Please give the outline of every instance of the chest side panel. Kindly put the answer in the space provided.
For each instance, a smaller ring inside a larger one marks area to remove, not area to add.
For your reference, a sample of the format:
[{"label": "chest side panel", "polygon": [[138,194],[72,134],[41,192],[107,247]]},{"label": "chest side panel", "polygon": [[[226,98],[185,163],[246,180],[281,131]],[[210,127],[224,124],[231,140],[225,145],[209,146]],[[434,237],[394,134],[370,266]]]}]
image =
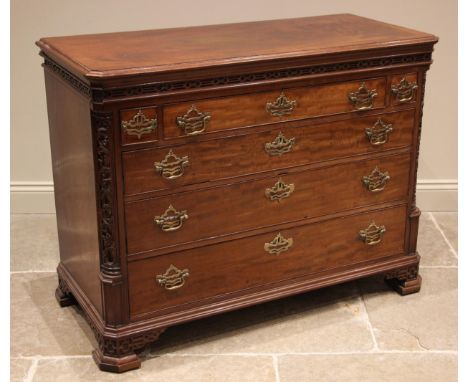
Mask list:
[{"label": "chest side panel", "polygon": [[96,200],[92,134],[89,105],[89,101],[46,69],[45,77],[53,170],[54,190],[57,219],[61,262],[69,272],[96,309],[102,314],[100,281],[99,276],[99,247],[96,208]]}]

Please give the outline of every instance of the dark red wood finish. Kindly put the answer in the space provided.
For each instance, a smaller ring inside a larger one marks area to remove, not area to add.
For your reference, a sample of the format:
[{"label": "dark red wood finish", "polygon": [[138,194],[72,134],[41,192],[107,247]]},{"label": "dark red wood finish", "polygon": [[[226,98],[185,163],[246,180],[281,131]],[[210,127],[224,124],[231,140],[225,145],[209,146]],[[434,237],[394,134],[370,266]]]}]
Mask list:
[{"label": "dark red wood finish", "polygon": [[[167,256],[159,256],[130,263],[129,270],[130,312],[132,317],[150,312],[169,308],[223,294],[311,274],[330,269],[386,257],[403,254],[405,225],[400,223],[405,220],[406,209],[405,205],[393,208],[370,212],[344,218],[336,218],[323,222],[297,226],[291,229],[277,230],[264,234],[195,249],[177,252]],[[160,286],[155,287],[156,275],[163,274],[172,264],[181,269],[187,268],[190,273],[184,286],[175,290],[168,290]],[[381,245],[367,246],[359,237],[359,230],[367,228],[372,221],[385,226],[386,230]],[[264,244],[272,241],[279,232],[286,238],[293,238],[293,244],[287,251],[274,255],[265,251]],[[326,254],[322,248],[327,248]]]},{"label": "dark red wood finish", "polygon": [[[410,154],[405,153],[377,159],[369,159],[313,170],[303,171],[255,180],[199,190],[179,193],[157,198],[126,203],[126,226],[128,255],[160,248],[166,251],[175,251],[177,244],[206,241],[210,238],[266,227],[271,227],[278,224],[303,220],[386,202],[405,201],[408,190]],[[170,204],[178,210],[186,210],[188,218],[177,231],[165,232],[154,222],[154,216],[163,214]],[[363,184],[363,177],[370,174],[376,167],[389,174],[391,178],[381,192],[370,192]],[[294,191],[286,198],[272,201],[265,194],[266,188],[272,188],[279,179],[289,186],[294,184]],[[227,211],[223,215],[218,211]]]},{"label": "dark red wood finish", "polygon": [[[38,43],[44,62],[61,256],[57,297],[62,306],[80,304],[100,344],[93,355],[101,370],[121,372],[139,367],[140,361],[134,352],[156,339],[167,326],[375,274],[383,274],[401,294],[418,292],[421,283],[416,250],[419,211],[414,203],[425,79],[437,38],[431,35],[351,15],[338,15],[203,27],[41,39]],[[193,105],[212,117],[201,134],[188,136],[175,121]],[[161,232],[153,219],[172,203],[176,209],[186,209],[189,217],[178,231]],[[162,161],[171,149],[176,155],[189,157],[183,175],[171,180],[162,178],[153,164]],[[188,271],[185,285],[170,291],[156,280],[172,265]],[[348,97],[363,81],[377,93],[368,110],[358,110]],[[382,192],[368,192],[361,179],[377,166],[391,177]],[[385,143],[373,146],[364,132],[380,118],[393,126]],[[275,140],[279,133],[296,138],[292,150],[279,156],[267,155],[264,144]],[[282,93],[297,104],[292,112],[280,117],[269,114],[265,103],[274,101]],[[264,192],[280,178],[296,187],[287,199],[269,201]],[[381,243],[366,246],[359,234],[373,220],[386,228]],[[277,255],[268,254],[263,247],[279,233],[295,239],[291,249]]]},{"label": "dark red wood finish", "polygon": [[[411,146],[414,123],[414,109],[404,111],[361,117],[323,124],[315,125],[308,124],[300,127],[282,124],[281,127],[274,126],[264,132],[252,134],[247,131],[242,135],[200,142],[193,141],[183,145],[173,145],[169,147],[131,151],[123,153],[125,195],[141,194],[153,194],[159,191],[170,190],[188,185],[210,182],[220,179],[233,178],[248,174],[256,174],[272,171],[286,171],[291,167],[302,166],[342,158],[348,158],[364,154],[381,153],[387,150]],[[189,164],[184,170],[184,175],[174,179],[163,178],[155,169],[154,163],[162,161],[170,150],[180,157],[187,156]],[[388,134],[388,142],[376,146],[371,144],[365,133],[367,128],[372,128],[379,118],[386,124],[392,124],[392,132]],[[280,132],[288,139],[295,139],[290,151],[281,155],[271,156],[265,149],[265,144],[274,142]]]}]

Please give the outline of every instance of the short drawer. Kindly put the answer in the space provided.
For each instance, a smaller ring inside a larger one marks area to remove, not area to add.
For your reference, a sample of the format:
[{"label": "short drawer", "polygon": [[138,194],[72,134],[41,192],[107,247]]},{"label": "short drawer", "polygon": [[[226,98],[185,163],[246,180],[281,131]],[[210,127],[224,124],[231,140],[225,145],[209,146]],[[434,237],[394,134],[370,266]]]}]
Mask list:
[{"label": "short drawer", "polygon": [[167,196],[125,203],[126,215],[127,247],[129,254],[132,254],[208,238],[320,216],[374,204],[407,199],[410,162],[410,153],[369,160],[363,160],[334,166],[271,177],[219,187],[212,187],[196,191],[179,193]]},{"label": "short drawer", "polygon": [[165,106],[163,111],[164,129],[165,138],[171,138],[243,127],[273,123],[283,121],[308,118],[354,111],[380,108],[384,107],[386,82],[384,77],[357,81],[298,88],[279,89],[275,91],[264,92],[179,103]]},{"label": "short drawer", "polygon": [[257,236],[245,238],[153,258],[129,262],[128,271],[130,306],[130,313],[133,318],[143,314],[254,287],[366,261],[403,253],[406,222],[406,205],[297,227],[280,231],[276,230]]},{"label": "short drawer", "polygon": [[347,120],[302,127],[282,127],[266,132],[186,144],[164,149],[150,149],[127,152],[123,154],[124,183],[126,195],[130,195],[175,188],[187,185],[302,165],[333,159],[397,148],[411,146],[414,121],[414,109],[400,112],[367,117],[360,117]]},{"label": "short drawer", "polygon": [[417,99],[418,85],[418,78],[417,73],[407,73],[405,74],[392,76],[391,83],[391,105],[398,105],[408,103],[415,103]]},{"label": "short drawer", "polygon": [[129,145],[139,143],[156,141],[158,138],[158,131],[161,123],[158,117],[158,107],[142,107],[144,108],[125,109],[120,111],[120,119],[121,141],[122,145]]}]

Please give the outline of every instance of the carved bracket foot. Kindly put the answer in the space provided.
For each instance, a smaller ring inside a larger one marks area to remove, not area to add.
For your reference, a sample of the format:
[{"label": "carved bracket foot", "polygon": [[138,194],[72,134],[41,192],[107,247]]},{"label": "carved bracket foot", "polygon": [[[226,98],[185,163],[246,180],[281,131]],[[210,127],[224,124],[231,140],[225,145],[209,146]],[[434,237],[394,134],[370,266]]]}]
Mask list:
[{"label": "carved bracket foot", "polygon": [[98,341],[99,347],[93,351],[93,358],[100,369],[104,371],[120,373],[139,368],[141,365],[141,359],[136,355],[136,351],[142,349],[148,344],[157,340],[162,332],[166,329],[158,328],[142,333],[122,338],[109,337],[99,333],[95,329],[95,334]]},{"label": "carved bracket foot", "polygon": [[59,277],[59,282],[58,287],[57,287],[55,292],[55,296],[60,306],[61,307],[65,307],[77,304],[77,302],[73,295],[64,281]]},{"label": "carved bracket foot", "polygon": [[400,294],[402,296],[410,294],[419,292],[421,288],[422,278],[418,273],[419,269],[419,263],[409,267],[401,269],[396,270],[386,274],[385,277],[387,284]]},{"label": "carved bracket foot", "polygon": [[412,280],[408,280],[388,279],[386,280],[389,285],[390,286],[401,295],[404,296],[410,294],[419,292],[421,288],[422,279],[420,275],[418,275],[416,279]]},{"label": "carved bracket foot", "polygon": [[140,368],[141,364],[141,361],[138,356],[134,353],[129,354],[125,356],[119,357],[108,356],[103,354],[100,349],[95,349],[92,354],[94,360],[98,366],[101,370],[111,372],[120,373]]}]

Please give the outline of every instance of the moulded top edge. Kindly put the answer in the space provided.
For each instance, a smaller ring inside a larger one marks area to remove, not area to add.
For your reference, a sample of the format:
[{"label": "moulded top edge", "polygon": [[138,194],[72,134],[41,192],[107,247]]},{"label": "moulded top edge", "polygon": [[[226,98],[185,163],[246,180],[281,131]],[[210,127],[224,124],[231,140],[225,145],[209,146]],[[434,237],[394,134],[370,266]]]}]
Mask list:
[{"label": "moulded top edge", "polygon": [[335,15],[217,25],[85,35],[43,38],[36,43],[44,53],[82,77],[92,80],[162,73],[185,70],[272,61],[302,57],[317,57],[347,52],[351,53],[375,49],[389,49],[412,45],[434,45],[439,39],[433,35],[349,14]]}]

